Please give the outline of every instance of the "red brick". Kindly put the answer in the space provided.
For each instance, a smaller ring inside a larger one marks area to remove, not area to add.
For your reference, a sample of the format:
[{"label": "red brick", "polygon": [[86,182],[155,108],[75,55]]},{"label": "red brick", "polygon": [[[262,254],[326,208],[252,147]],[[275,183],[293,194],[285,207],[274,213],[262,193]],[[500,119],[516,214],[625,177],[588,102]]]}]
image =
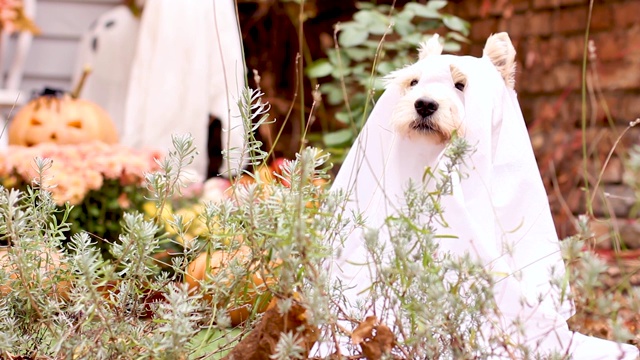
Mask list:
[{"label": "red brick", "polygon": [[470,46],[469,52],[468,54],[472,56],[481,57],[483,53],[484,45],[484,43],[480,44],[481,43],[475,43]]},{"label": "red brick", "polygon": [[[599,177],[602,172],[601,181],[602,184],[621,184],[623,179],[624,168],[623,163],[620,157],[614,155],[610,159],[607,165],[603,171],[604,160],[597,164],[595,162],[591,162],[589,165],[594,168],[590,172]],[[600,154],[604,156],[606,154]]]},{"label": "red brick", "polygon": [[488,19],[479,20],[473,23],[470,34],[470,39],[473,41],[480,41],[484,42],[488,37],[490,35],[498,31],[498,20],[490,18]]},{"label": "red brick", "polygon": [[[628,147],[635,145],[640,134],[640,128],[636,127],[628,129],[628,124],[618,125],[612,127],[608,127],[604,128],[600,127],[588,127],[586,133],[587,142],[594,151],[595,154],[599,154],[602,161],[611,150],[615,142],[619,141],[615,150],[617,154],[625,155]],[[576,134],[577,138],[581,141],[581,133],[579,129]],[[624,131],[625,134],[621,139],[620,136]]]},{"label": "red brick", "polygon": [[536,9],[547,9],[557,7],[560,5],[560,0],[534,0],[533,3],[533,8]]},{"label": "red brick", "polygon": [[598,219],[589,222],[589,226],[594,235],[601,243],[597,245],[597,248],[606,249],[614,249],[612,241],[617,241],[621,240],[627,249],[636,249],[640,248],[640,222],[634,219],[617,219]]},{"label": "red brick", "polygon": [[541,68],[535,67],[531,69],[527,69],[526,75],[523,75],[519,83],[515,83],[521,93],[534,94],[540,93],[542,90],[541,77],[544,72]]},{"label": "red brick", "polygon": [[630,61],[617,61],[613,62],[602,63],[597,66],[602,88],[611,90],[626,89],[638,89],[640,82],[640,73],[638,64]]},{"label": "red brick", "polygon": [[560,4],[564,6],[569,5],[585,5],[588,3],[584,0],[560,0]]},{"label": "red brick", "polygon": [[593,207],[594,215],[599,216],[610,216],[612,213],[619,217],[623,217],[628,216],[631,209],[635,202],[635,197],[633,191],[625,185],[605,185],[600,188],[609,195],[604,197],[600,196],[597,196],[592,205]]},{"label": "red brick", "polygon": [[[593,108],[595,105],[596,111],[595,118],[598,123],[603,124],[608,124],[609,120],[607,114],[607,110],[613,121],[620,123],[621,111],[623,108],[623,98],[620,93],[614,92],[604,92],[603,96],[599,96],[596,104],[590,104]],[[598,85],[594,83],[594,86],[600,86]]]},{"label": "red brick", "polygon": [[596,47],[596,55],[598,60],[603,61],[621,60],[628,54],[626,34],[622,32],[615,31],[611,31],[603,32],[593,35],[592,39]]},{"label": "red brick", "polygon": [[612,5],[613,9],[613,18],[616,26],[620,26],[624,27],[633,25],[638,22],[638,17],[640,13],[640,2],[635,0],[620,3],[616,3]]},{"label": "red brick", "polygon": [[628,149],[634,146],[636,146],[640,137],[640,127],[636,126],[632,128],[628,128],[629,124],[625,123],[620,125],[615,126],[615,133],[616,139],[623,131],[627,130],[623,138],[621,138],[617,148],[617,153],[625,155],[628,153]]},{"label": "red brick", "polygon": [[550,69],[555,67],[562,63],[566,62],[564,53],[565,51],[565,42],[562,38],[558,37],[552,37],[547,40],[541,41],[539,48],[539,57],[540,59],[539,64],[545,69]]},{"label": "red brick", "polygon": [[537,37],[530,37],[522,40],[522,44],[517,55],[521,60],[524,66],[520,69],[526,70],[530,69],[535,66],[538,60],[537,49]]},{"label": "red brick", "polygon": [[555,102],[554,106],[558,107],[558,119],[562,124],[563,128],[572,128],[574,123],[576,119],[580,117],[580,111],[576,111],[577,105],[579,102],[578,94],[573,93],[573,94],[566,97],[561,97],[561,95],[555,98]]},{"label": "red brick", "polygon": [[520,3],[518,5],[520,12],[528,7],[527,1],[525,0],[516,1],[510,0],[491,0],[489,10],[489,15],[504,18],[509,18],[514,15],[516,11],[514,2]]},{"label": "red brick", "polygon": [[571,128],[574,123],[577,116],[576,115],[575,106],[575,99],[574,92],[572,92],[568,95],[565,95],[563,91],[557,95],[552,96],[552,104],[554,112],[553,118],[551,119],[557,127]]},{"label": "red brick", "polygon": [[444,10],[449,11],[469,21],[476,19],[480,17],[480,5],[483,0],[468,0],[454,3],[450,2]]},{"label": "red brick", "polygon": [[639,24],[631,28],[626,31],[626,51],[625,55],[629,58],[633,58],[638,59],[640,58],[640,24]]},{"label": "red brick", "polygon": [[591,233],[592,234],[596,249],[605,249],[607,250],[612,249],[612,245],[611,236],[613,231],[612,226],[610,219],[593,219],[588,222],[588,226]]},{"label": "red brick", "polygon": [[618,219],[618,227],[620,234],[621,239],[626,247],[632,249],[636,249],[640,248],[640,222],[636,219]]},{"label": "red brick", "polygon": [[550,122],[558,119],[557,109],[555,105],[556,103],[555,99],[547,98],[541,98],[537,105],[538,109],[535,112],[534,121]]},{"label": "red brick", "polygon": [[621,102],[620,108],[616,109],[616,117],[617,123],[623,124],[627,124],[632,121],[640,117],[640,103],[638,95],[634,94],[629,94],[624,96]]},{"label": "red brick", "polygon": [[511,3],[513,6],[515,12],[517,13],[525,11],[529,9],[530,9],[530,5],[529,0],[512,0]]},{"label": "red brick", "polygon": [[559,93],[568,88],[573,89],[580,88],[580,66],[576,64],[563,63],[565,64],[558,64],[547,69],[542,66],[536,66],[527,70],[526,80],[525,78],[520,87],[526,92],[535,94],[542,93]]},{"label": "red brick", "polygon": [[548,11],[543,11],[531,14],[528,20],[528,34],[542,36],[546,35],[550,35],[552,31],[552,12]]},{"label": "red brick", "polygon": [[523,14],[518,14],[506,19],[500,19],[498,26],[498,31],[504,31],[508,32],[511,39],[513,40],[521,37],[525,35],[527,31],[527,17]]},{"label": "red brick", "polygon": [[582,60],[584,55],[584,35],[576,35],[565,39],[565,43],[564,56],[567,60],[572,61]]},{"label": "red brick", "polygon": [[562,9],[556,13],[553,23],[553,29],[554,33],[558,34],[562,33],[563,34],[578,32],[583,32],[586,28],[588,7],[581,7],[579,8]]},{"label": "red brick", "polygon": [[[593,31],[596,30],[605,30],[610,28],[613,22],[613,13],[611,8],[607,3],[602,5],[595,5],[593,9],[590,29]],[[586,28],[586,21],[585,26]]]},{"label": "red brick", "polygon": [[[573,189],[567,194],[569,195],[564,195],[567,206],[571,209],[573,214],[580,214],[579,208],[580,209],[584,200],[582,195],[583,195],[582,191],[577,190]],[[571,223],[570,232],[571,235],[575,234],[575,229]],[[569,234],[565,234],[567,237]]]}]

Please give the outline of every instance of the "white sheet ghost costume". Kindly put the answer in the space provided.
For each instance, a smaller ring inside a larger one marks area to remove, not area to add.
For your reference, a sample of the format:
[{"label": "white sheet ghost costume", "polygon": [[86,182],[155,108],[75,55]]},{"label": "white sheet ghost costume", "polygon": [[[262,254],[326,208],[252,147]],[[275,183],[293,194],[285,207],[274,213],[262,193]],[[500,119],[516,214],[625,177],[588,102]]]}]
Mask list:
[{"label": "white sheet ghost costume", "polygon": [[[192,0],[186,1],[164,0],[147,0],[139,24],[126,7],[118,7],[100,18],[96,29],[99,55],[80,56],[78,67],[83,67],[88,62],[93,69],[81,97],[96,101],[107,109],[118,125],[122,144],[137,148],[153,148],[165,151],[172,148],[171,134],[190,133],[199,152],[190,168],[194,180],[203,181],[207,173],[207,139],[210,114],[221,120],[222,130],[222,149],[244,149],[245,133],[236,103],[246,82],[241,39],[233,0]],[[245,163],[240,157],[232,155],[230,161],[224,161],[219,171],[222,175],[231,175]],[[83,41],[85,48],[91,49],[93,41],[90,35]],[[109,27],[113,17],[117,17],[119,21]]]},{"label": "white sheet ghost costume", "polygon": [[[507,34],[501,33],[489,38],[482,58],[441,55],[442,49],[436,38],[421,49],[420,60],[415,64],[396,72],[393,80],[379,100],[342,166],[331,191],[344,190],[350,195],[345,213],[363,213],[369,228],[382,228],[384,219],[403,206],[403,192],[410,179],[420,184],[426,167],[438,170],[446,142],[439,141],[438,136],[417,134],[414,120],[403,123],[397,118],[418,118],[414,113],[422,111],[412,91],[429,91],[434,100],[440,103],[441,127],[455,127],[475,149],[461,170],[468,175],[454,182],[452,195],[443,198],[444,215],[449,227],[439,229],[441,235],[455,235],[455,239],[440,240],[440,249],[458,254],[470,253],[485,264],[493,274],[512,274],[496,284],[494,291],[497,304],[503,316],[499,323],[506,329],[518,315],[525,320],[524,338],[518,340],[537,349],[538,355],[555,351],[571,353],[574,359],[636,359],[638,353],[635,347],[589,337],[568,330],[566,319],[573,314],[572,303],[561,300],[557,290],[550,285],[552,276],[561,276],[565,271],[547,199],[513,85],[515,51]],[[354,231],[348,237],[340,254],[334,259],[333,276],[354,287],[344,295],[353,300],[371,285],[370,269],[360,264],[368,262],[362,231]],[[464,75],[464,90],[458,90],[454,71]],[[520,299],[528,299],[535,308],[523,305]],[[458,114],[460,122],[445,123]],[[537,302],[541,293],[544,300]]]},{"label": "white sheet ghost costume", "polygon": [[79,46],[72,82],[75,86],[80,80],[86,67],[92,71],[85,81],[82,91],[80,95],[84,99],[92,101],[101,106],[111,117],[121,138],[124,127],[124,116],[131,69],[136,49],[140,19],[134,16],[127,6],[121,5],[113,8],[96,19],[87,33],[82,36]]}]

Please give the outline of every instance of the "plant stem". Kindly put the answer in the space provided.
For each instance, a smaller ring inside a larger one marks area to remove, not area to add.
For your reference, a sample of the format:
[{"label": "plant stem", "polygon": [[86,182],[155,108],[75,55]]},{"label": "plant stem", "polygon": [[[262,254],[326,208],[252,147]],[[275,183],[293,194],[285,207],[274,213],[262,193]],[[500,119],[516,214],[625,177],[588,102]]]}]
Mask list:
[{"label": "plant stem", "polygon": [[587,142],[586,134],[587,112],[587,105],[586,101],[587,97],[587,74],[588,52],[589,32],[593,9],[594,0],[590,0],[588,13],[587,24],[585,32],[585,36],[582,67],[582,77],[581,100],[581,120],[582,142],[583,164],[583,176],[586,199],[586,208],[588,214],[593,214],[592,201],[589,190],[588,167]]},{"label": "plant stem", "polygon": [[80,79],[78,83],[70,95],[72,99],[78,99],[80,95],[86,81],[86,80],[92,71],[92,70],[90,66],[86,66],[83,70],[83,72]]}]

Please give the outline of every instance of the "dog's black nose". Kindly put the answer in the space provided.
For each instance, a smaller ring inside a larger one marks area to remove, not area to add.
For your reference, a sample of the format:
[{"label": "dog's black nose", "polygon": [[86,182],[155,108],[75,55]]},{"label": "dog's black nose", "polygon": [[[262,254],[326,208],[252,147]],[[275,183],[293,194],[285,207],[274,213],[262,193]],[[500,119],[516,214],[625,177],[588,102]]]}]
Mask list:
[{"label": "dog's black nose", "polygon": [[421,117],[425,118],[435,113],[438,109],[438,103],[431,99],[427,98],[420,98],[414,102],[414,106],[417,112]]}]

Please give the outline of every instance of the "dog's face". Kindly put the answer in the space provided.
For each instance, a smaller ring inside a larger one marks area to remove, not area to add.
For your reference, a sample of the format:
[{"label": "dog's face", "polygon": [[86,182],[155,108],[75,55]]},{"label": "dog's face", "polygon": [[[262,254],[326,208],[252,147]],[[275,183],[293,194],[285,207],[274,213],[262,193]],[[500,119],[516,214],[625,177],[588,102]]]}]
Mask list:
[{"label": "dog's face", "polygon": [[[394,87],[402,96],[395,106],[390,122],[397,133],[409,137],[422,136],[431,141],[442,143],[448,141],[456,131],[459,136],[464,136],[465,129],[463,120],[465,116],[464,93],[467,86],[467,75],[456,65],[455,56],[440,56],[443,51],[436,35],[420,47],[420,62],[391,73],[387,78],[387,89]],[[513,88],[513,79],[515,71],[515,51],[508,37],[505,33],[490,36],[484,50],[484,55],[490,59],[509,87]]]},{"label": "dog's face", "polygon": [[461,122],[464,117],[464,91],[467,81],[466,76],[454,64],[433,63],[434,68],[429,68],[427,64],[419,63],[393,73],[389,86],[394,86],[398,88],[401,98],[394,108],[391,123],[397,132],[408,137],[422,136],[438,142],[445,142],[450,139],[455,130],[461,135],[465,132]]}]

